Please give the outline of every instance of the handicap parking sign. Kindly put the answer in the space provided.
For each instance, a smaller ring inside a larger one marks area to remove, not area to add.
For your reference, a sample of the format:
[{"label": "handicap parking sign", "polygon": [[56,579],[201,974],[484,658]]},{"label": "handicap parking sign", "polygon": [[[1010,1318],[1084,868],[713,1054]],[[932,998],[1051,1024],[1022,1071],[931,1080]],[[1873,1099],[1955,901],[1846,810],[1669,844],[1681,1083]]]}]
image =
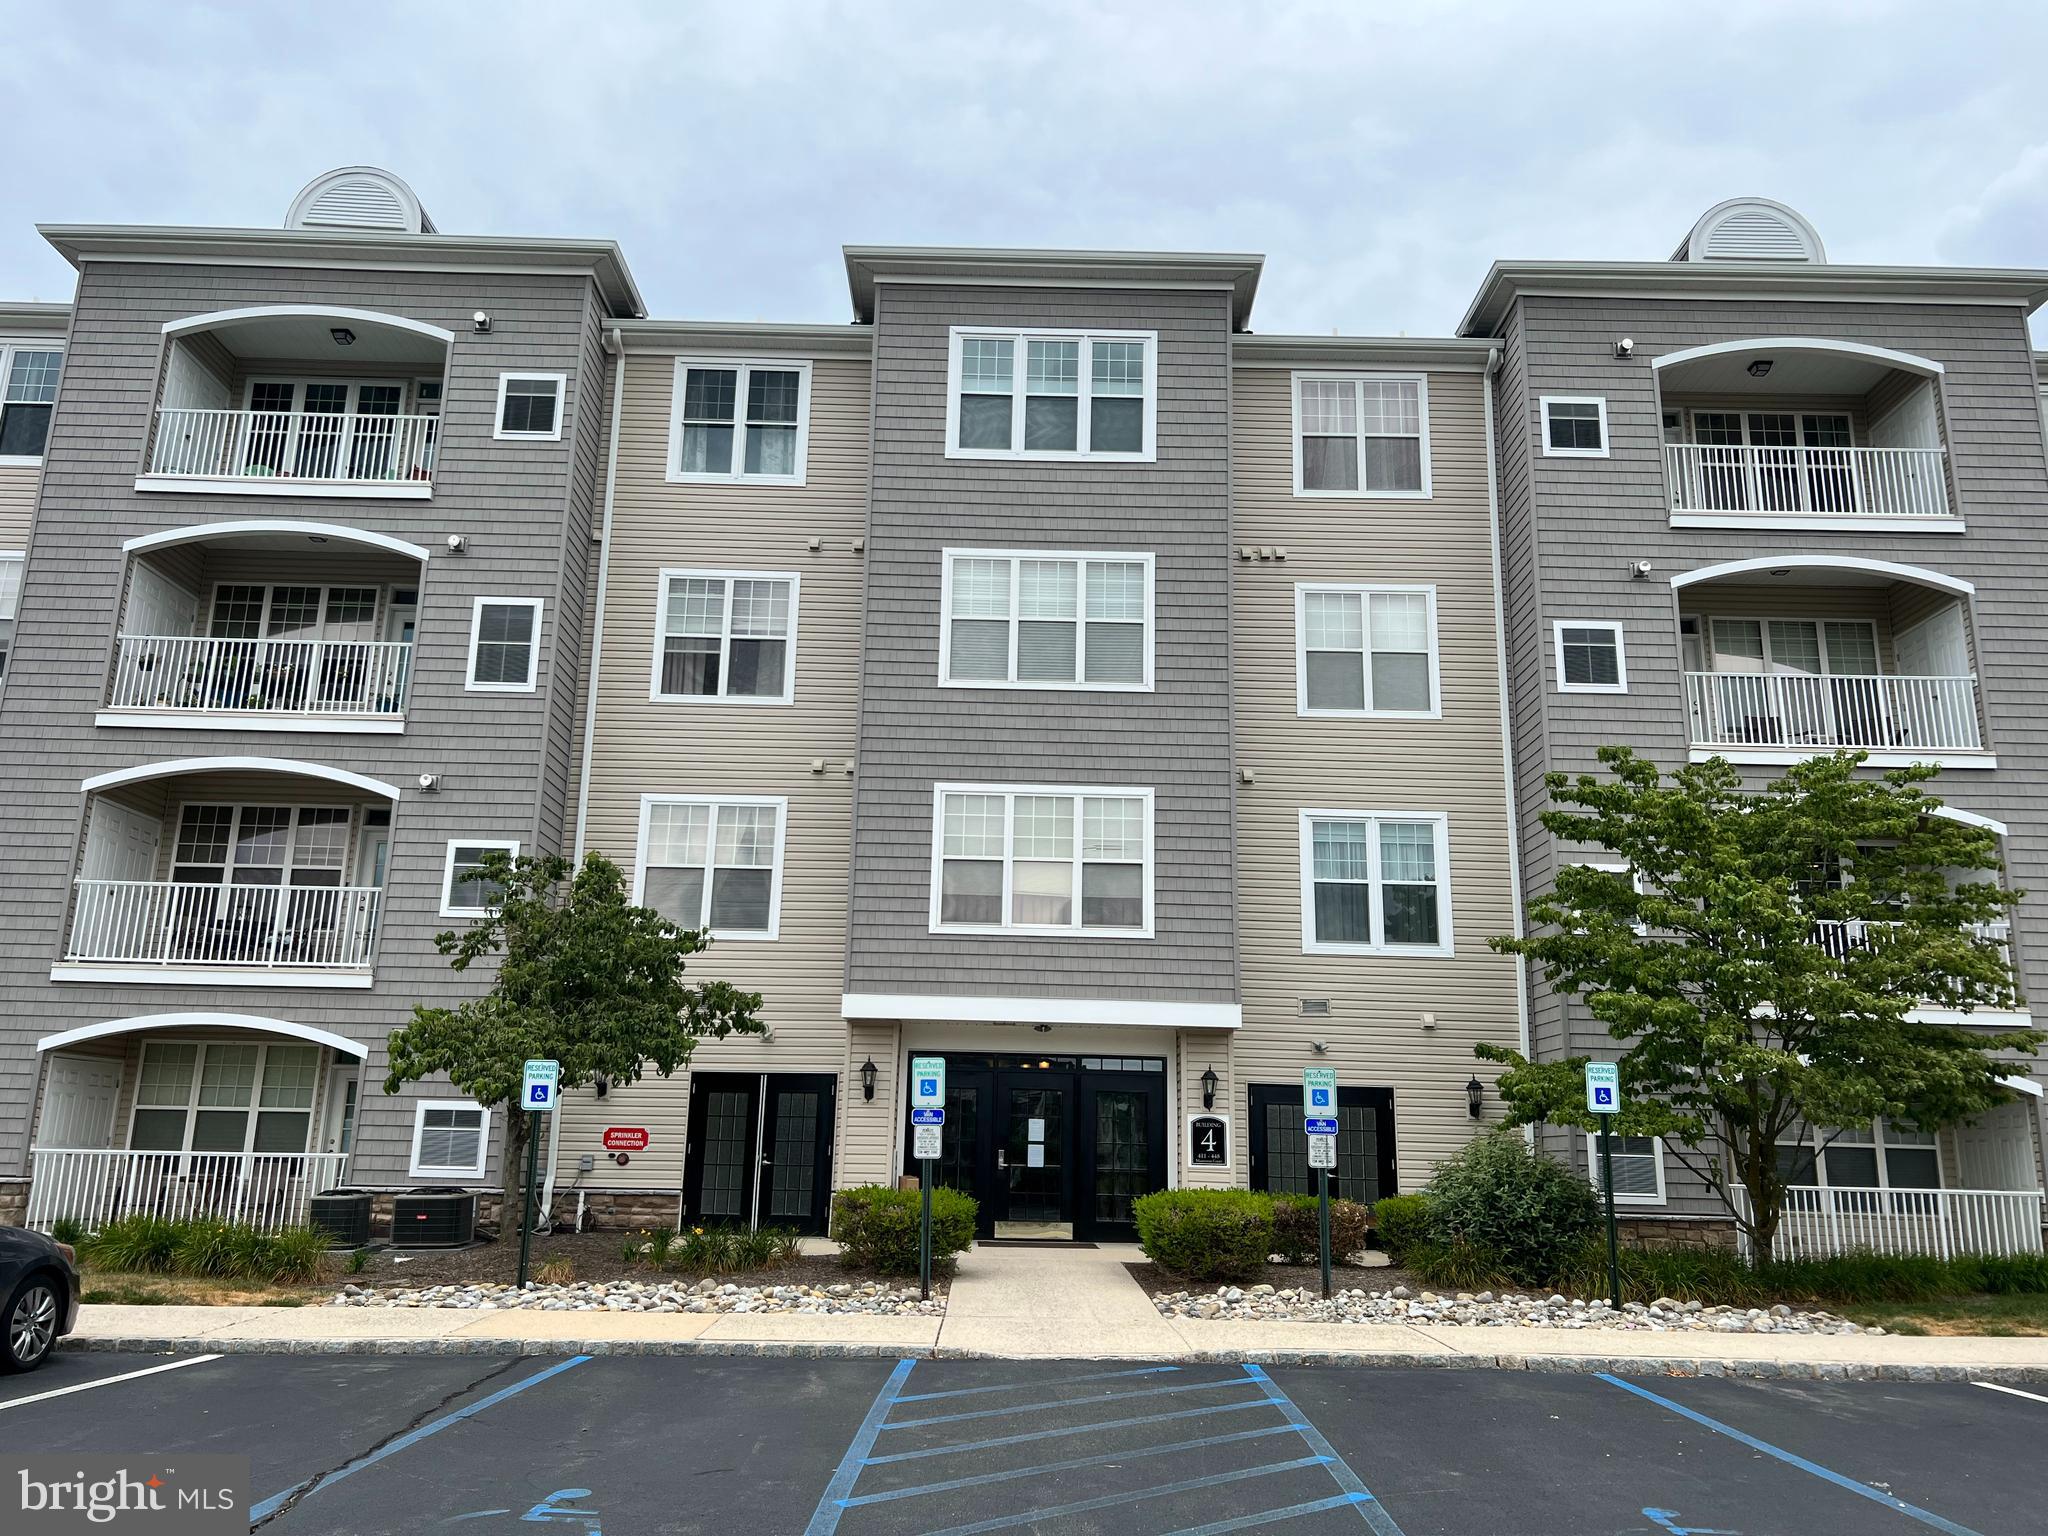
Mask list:
[{"label": "handicap parking sign", "polygon": [[934,1078],[920,1078],[918,1088],[918,1096],[922,1098],[936,1098],[938,1094],[938,1081]]}]

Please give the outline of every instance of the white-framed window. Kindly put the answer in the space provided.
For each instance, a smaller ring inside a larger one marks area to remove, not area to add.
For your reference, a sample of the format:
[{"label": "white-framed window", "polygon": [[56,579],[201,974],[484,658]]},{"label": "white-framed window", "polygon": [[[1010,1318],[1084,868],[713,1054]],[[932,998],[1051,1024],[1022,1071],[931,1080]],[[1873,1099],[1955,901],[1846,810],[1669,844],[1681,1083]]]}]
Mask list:
[{"label": "white-framed window", "polygon": [[[1870,1126],[1817,1132],[1805,1127],[1794,1138],[1776,1144],[1777,1168],[1786,1185],[1840,1190],[1931,1191],[1944,1187],[1936,1133],[1918,1130],[1880,1119]],[[1916,1197],[1906,1193],[1893,1198],[1894,1209],[1908,1209]],[[1795,1187],[1795,1209],[1799,1202]]]},{"label": "white-framed window", "polygon": [[43,457],[57,393],[63,355],[61,347],[39,341],[0,341],[0,466],[22,466],[39,464]]},{"label": "white-framed window", "polygon": [[1554,622],[1554,647],[1558,689],[1562,692],[1623,693],[1627,691],[1623,627],[1618,621],[1583,619],[1562,619]]},{"label": "white-framed window", "polygon": [[1427,379],[1425,375],[1298,371],[1293,374],[1294,491],[1297,496],[1364,498],[1368,497],[1427,498],[1431,493]]},{"label": "white-framed window", "polygon": [[126,1145],[132,1150],[189,1154],[302,1154],[308,1150],[314,1092],[320,1069],[320,1047],[295,1041],[144,1041]]},{"label": "white-framed window", "polygon": [[487,1160],[490,1111],[470,1100],[423,1100],[416,1103],[408,1176],[477,1179],[483,1176]]},{"label": "white-framed window", "polygon": [[4,681],[13,647],[13,639],[25,566],[24,555],[18,552],[0,552],[0,681]]},{"label": "white-framed window", "polygon": [[1542,396],[1540,400],[1543,428],[1543,452],[1545,456],[1605,457],[1609,454],[1606,403],[1603,397],[1566,397]]},{"label": "white-framed window", "polygon": [[754,704],[792,703],[800,578],[796,573],[665,568],[660,574],[650,698],[656,701],[724,701]]},{"label": "white-framed window", "polygon": [[559,440],[562,434],[562,420],[567,374],[508,372],[499,374],[494,437],[500,439]]},{"label": "white-framed window", "polygon": [[1315,809],[1299,813],[1303,953],[1446,955],[1453,954],[1452,909],[1449,876],[1448,818],[1444,813]]},{"label": "white-framed window", "polygon": [[480,597],[475,598],[465,688],[470,691],[534,691],[536,687],[539,641],[544,604],[542,598]]},{"label": "white-framed window", "polygon": [[800,359],[683,357],[676,362],[668,455],[668,480],[680,482],[804,485],[812,364]]},{"label": "white-framed window", "polygon": [[634,899],[687,930],[709,930],[716,939],[771,940],[779,935],[780,888],[787,829],[787,800],[781,797],[718,796],[655,794],[642,797]]},{"label": "white-framed window", "polygon": [[1296,584],[1297,707],[1299,715],[1375,716],[1439,718],[1441,710],[1435,588],[1355,583]]},{"label": "white-framed window", "polygon": [[503,852],[516,860],[521,846],[517,840],[484,838],[451,839],[447,844],[440,913],[445,917],[476,917],[486,915],[503,898],[504,888],[497,882],[483,878],[479,872],[485,853]]},{"label": "white-framed window", "polygon": [[[1614,1200],[1617,1205],[1662,1205],[1666,1199],[1662,1140],[1647,1136],[1613,1136],[1611,1148],[1614,1177]],[[1591,1183],[1597,1189],[1601,1187],[1602,1166],[1598,1134],[1588,1132],[1586,1136]]]},{"label": "white-framed window", "polygon": [[[1649,890],[1641,874],[1635,871],[1625,859],[1605,854],[1588,856],[1568,856],[1561,859],[1562,863],[1599,871],[1627,884],[1637,895],[1649,895]],[[1631,924],[1632,930],[1641,937],[1649,932],[1648,925],[1640,920]]]},{"label": "white-framed window", "polygon": [[1153,460],[1156,456],[1157,332],[958,327],[950,328],[945,453],[954,458]]},{"label": "white-framed window", "polygon": [[1015,785],[940,784],[935,787],[930,929],[935,932],[1152,937],[1153,798],[1151,789]]},{"label": "white-framed window", "polygon": [[944,549],[939,679],[946,686],[1150,690],[1153,672],[1154,558],[1150,553],[1094,553],[961,549]]}]

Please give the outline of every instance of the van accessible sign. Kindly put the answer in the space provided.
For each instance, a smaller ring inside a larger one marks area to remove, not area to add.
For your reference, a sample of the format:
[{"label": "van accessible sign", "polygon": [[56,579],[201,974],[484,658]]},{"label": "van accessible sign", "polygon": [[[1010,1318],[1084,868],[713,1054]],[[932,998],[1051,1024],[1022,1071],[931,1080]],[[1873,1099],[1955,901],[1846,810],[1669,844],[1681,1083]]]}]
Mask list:
[{"label": "van accessible sign", "polygon": [[1303,1112],[1305,1133],[1312,1137],[1322,1135],[1335,1136],[1338,1130],[1336,1099],[1337,1085],[1335,1068],[1305,1068],[1303,1072]]}]

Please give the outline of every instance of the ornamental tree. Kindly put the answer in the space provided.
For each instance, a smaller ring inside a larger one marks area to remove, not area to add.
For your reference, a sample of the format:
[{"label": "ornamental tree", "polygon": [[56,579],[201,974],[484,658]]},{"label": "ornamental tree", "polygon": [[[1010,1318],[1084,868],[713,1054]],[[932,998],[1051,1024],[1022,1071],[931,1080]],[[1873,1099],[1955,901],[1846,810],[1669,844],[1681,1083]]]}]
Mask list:
[{"label": "ornamental tree", "polygon": [[[1841,753],[1805,760],[1761,792],[1744,790],[1736,770],[1720,757],[1666,775],[1622,745],[1597,753],[1611,777],[1547,775],[1552,807],[1538,819],[1559,841],[1627,871],[1561,863],[1551,891],[1528,902],[1529,937],[1492,939],[1495,950],[1532,959],[1559,993],[1578,997],[1616,1040],[1624,1107],[1612,1128],[1617,1134],[1656,1136],[1726,1204],[1761,1262],[1769,1260],[1787,1195],[1776,1143],[1812,1128],[1824,1136],[1886,1117],[1927,1131],[1967,1119],[2008,1099],[2000,1054],[2033,1051],[2044,1033],[1920,1021],[1915,1010],[2014,1009],[2021,1001],[1997,925],[2018,896],[2000,885],[1996,835],[1982,826],[1938,814],[1941,802],[1916,787],[1938,771],[1926,764],[1873,776],[1857,772],[1863,753]],[[1583,1057],[1534,1064],[1513,1050],[1481,1044],[1479,1056],[1506,1065],[1499,1086],[1513,1122],[1597,1128],[1584,1106]]]},{"label": "ornamental tree", "polygon": [[603,1078],[614,1084],[632,1084],[649,1068],[665,1078],[687,1064],[699,1039],[764,1031],[758,1012],[763,999],[723,981],[685,982],[685,962],[710,942],[707,932],[683,930],[656,911],[630,902],[620,868],[594,851],[575,870],[559,855],[513,857],[496,850],[486,855],[473,877],[479,888],[502,892],[465,933],[442,932],[435,943],[458,973],[490,955],[501,957],[489,992],[451,1008],[415,1006],[412,1022],[390,1035],[386,1093],[435,1073],[446,1073],[456,1088],[483,1105],[506,1113],[500,1229],[514,1230],[528,1122],[516,1105],[526,1059],[558,1060],[563,1091]]}]

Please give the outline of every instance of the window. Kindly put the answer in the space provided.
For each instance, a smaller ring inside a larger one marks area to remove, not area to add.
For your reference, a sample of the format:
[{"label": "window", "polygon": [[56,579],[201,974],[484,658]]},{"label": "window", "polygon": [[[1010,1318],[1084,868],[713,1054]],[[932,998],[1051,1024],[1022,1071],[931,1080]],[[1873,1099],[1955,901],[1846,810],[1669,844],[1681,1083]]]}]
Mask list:
[{"label": "window", "polygon": [[1605,400],[1597,397],[1540,397],[1544,431],[1543,451],[1546,456],[1570,456],[1603,457],[1608,455]]},{"label": "window", "polygon": [[62,360],[61,349],[34,344],[0,342],[0,464],[39,463],[44,452],[55,402]]},{"label": "window", "polygon": [[422,1101],[416,1104],[409,1174],[414,1177],[447,1177],[479,1179],[484,1175],[487,1158],[490,1111],[468,1101]]},{"label": "window", "polygon": [[1554,625],[1557,677],[1560,692],[1627,692],[1622,625],[1618,622],[1593,620],[1558,620]]},{"label": "window", "polygon": [[500,439],[517,438],[541,440],[559,440],[562,428],[562,405],[566,387],[566,374],[508,374],[500,374],[495,437]]},{"label": "window", "polygon": [[671,423],[669,479],[688,482],[753,482],[800,485],[805,481],[810,373],[809,362],[679,358]]},{"label": "window", "polygon": [[950,332],[946,454],[954,458],[1103,458],[1146,461],[1154,459],[1156,332],[1081,332],[1057,330],[996,330],[956,327]]},{"label": "window", "polygon": [[472,691],[534,691],[536,686],[538,642],[543,606],[541,599],[479,597],[475,601],[466,688]]},{"label": "window", "polygon": [[791,573],[666,570],[662,572],[650,698],[657,700],[723,699],[746,703],[785,704],[792,702],[799,577]]},{"label": "window", "polygon": [[1295,489],[1296,495],[1428,497],[1430,493],[1427,385],[1423,376],[1296,373],[1294,377]]},{"label": "window", "polygon": [[1152,675],[1153,557],[1148,554],[1086,554],[945,550],[939,678],[944,685],[1148,690]]},{"label": "window", "polygon": [[441,913],[445,917],[473,917],[485,915],[502,900],[504,889],[499,883],[481,877],[479,870],[485,853],[502,851],[516,860],[521,845],[515,840],[470,839],[450,841],[447,845]]},{"label": "window", "polygon": [[1304,953],[1399,953],[1445,955],[1453,953],[1448,868],[1448,820],[1443,814],[1313,810],[1301,813],[1301,864]]},{"label": "window", "polygon": [[779,897],[787,814],[787,800],[776,798],[649,795],[642,798],[636,901],[653,908],[685,930],[707,930],[720,939],[774,939],[779,932]]},{"label": "window", "polygon": [[[1936,1134],[1880,1120],[1871,1126],[1833,1131],[1802,1131],[1796,1138],[1776,1144],[1777,1166],[1787,1184],[1846,1190],[1937,1190],[1943,1187]],[[1893,1198],[1894,1209],[1911,1209],[1913,1196]]]},{"label": "window", "polygon": [[1151,938],[1152,794],[1142,789],[1073,789],[1049,786],[939,785],[935,793],[934,860],[931,911],[931,930],[1049,934],[1101,933]]},{"label": "window", "polygon": [[[1652,1136],[1612,1136],[1611,1154],[1614,1177],[1615,1204],[1663,1204],[1666,1199],[1661,1140]],[[1597,1190],[1600,1186],[1602,1171],[1598,1134],[1587,1133],[1589,1180]]]},{"label": "window", "polygon": [[127,1144],[132,1150],[192,1154],[303,1154],[308,1150],[314,1091],[320,1068],[320,1048],[305,1043],[145,1041]]},{"label": "window", "polygon": [[1434,588],[1395,588],[1357,584],[1317,586],[1296,585],[1298,712],[1304,715],[1387,715],[1433,719],[1440,715]]},{"label": "window", "polygon": [[24,571],[24,557],[20,554],[0,554],[0,681],[4,681],[13,647],[13,638]]}]

